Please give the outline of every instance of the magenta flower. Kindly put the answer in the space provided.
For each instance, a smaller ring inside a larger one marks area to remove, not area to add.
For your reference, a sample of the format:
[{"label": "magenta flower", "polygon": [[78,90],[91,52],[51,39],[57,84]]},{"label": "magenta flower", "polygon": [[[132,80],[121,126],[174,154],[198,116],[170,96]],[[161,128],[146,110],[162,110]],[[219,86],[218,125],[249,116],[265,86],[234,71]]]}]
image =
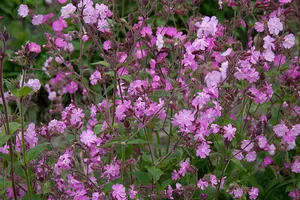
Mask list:
[{"label": "magenta flower", "polygon": [[131,185],[129,191],[129,197],[130,199],[134,199],[135,197],[138,193],[139,192],[135,190],[135,186],[133,185]]},{"label": "magenta flower", "polygon": [[243,189],[241,188],[236,188],[233,190],[234,198],[239,198],[243,196]]},{"label": "magenta flower", "polygon": [[234,128],[231,124],[227,124],[229,125],[223,127],[224,131],[225,131],[224,138],[228,139],[229,141],[233,141],[232,140],[235,136],[236,132],[236,128]]},{"label": "magenta flower", "polygon": [[29,9],[27,5],[21,4],[19,7],[18,11],[18,15],[22,17],[23,18],[25,18],[29,13]]},{"label": "magenta flower", "polygon": [[96,85],[99,80],[101,80],[102,77],[100,72],[98,71],[96,71],[92,73],[89,79],[91,84],[92,85]]},{"label": "magenta flower", "polygon": [[208,188],[209,183],[207,181],[200,179],[199,180],[197,184],[197,187],[201,189],[202,190],[204,190],[207,186]]},{"label": "magenta flower", "polygon": [[41,52],[41,48],[40,45],[39,45],[34,42],[32,42],[28,44],[28,50],[31,52],[36,53],[40,53]]},{"label": "magenta flower", "polygon": [[283,124],[279,124],[273,127],[273,129],[275,133],[278,137],[283,137],[289,130],[286,126],[286,125],[282,123]]},{"label": "magenta flower", "polygon": [[53,22],[52,25],[52,29],[57,32],[61,32],[64,28],[67,28],[67,23],[64,19],[60,18],[59,19]]},{"label": "magenta flower", "polygon": [[125,200],[127,199],[126,194],[125,187],[121,184],[116,184],[112,186],[112,191],[113,189],[112,196],[117,200]]}]

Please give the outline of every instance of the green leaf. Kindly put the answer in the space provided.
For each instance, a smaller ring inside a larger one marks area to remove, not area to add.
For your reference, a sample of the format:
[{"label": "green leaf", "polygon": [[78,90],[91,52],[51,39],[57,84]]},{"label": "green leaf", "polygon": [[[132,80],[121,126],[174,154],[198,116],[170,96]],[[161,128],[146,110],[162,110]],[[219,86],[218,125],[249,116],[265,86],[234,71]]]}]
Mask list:
[{"label": "green leaf", "polygon": [[3,146],[11,137],[11,135],[6,135],[5,133],[1,132],[0,135],[0,146]]},{"label": "green leaf", "polygon": [[10,156],[11,155],[7,154],[0,153],[0,158],[1,158],[9,163],[10,163]]},{"label": "green leaf", "polygon": [[101,146],[100,147],[100,148],[104,148],[109,147],[115,144],[120,143],[120,140],[114,139]]},{"label": "green leaf", "polygon": [[97,135],[101,132],[103,125],[101,124],[102,125],[98,124],[96,125],[95,125],[94,129],[94,133]]},{"label": "green leaf", "polygon": [[242,165],[240,161],[234,158],[230,160],[234,163],[244,171],[247,172],[247,169]]},{"label": "green leaf", "polygon": [[18,90],[14,85],[9,82],[10,81],[5,80],[5,84],[9,91],[15,96],[17,96],[18,92]]},{"label": "green leaf", "polygon": [[16,97],[20,97],[18,98],[26,96],[32,92],[33,90],[33,89],[27,86],[24,87],[18,90],[18,96]]},{"label": "green leaf", "polygon": [[155,184],[160,178],[163,174],[163,173],[160,169],[153,167],[146,167],[149,173],[153,179],[154,181]]},{"label": "green leaf", "polygon": [[37,146],[30,150],[29,151],[27,154],[26,162],[28,163],[32,160],[34,159],[42,152],[47,148],[50,149],[50,147],[51,147],[49,143],[46,143],[38,145]]},{"label": "green leaf", "polygon": [[99,61],[91,64],[94,65],[102,65],[108,67],[110,67],[110,64],[108,62],[104,61]]},{"label": "green leaf", "polygon": [[14,122],[10,122],[9,124],[10,134],[16,133],[14,132],[17,130],[22,126],[18,123]]},{"label": "green leaf", "polygon": [[114,72],[112,71],[108,71],[110,72],[107,72],[104,74],[114,77]]},{"label": "green leaf", "polygon": [[[36,200],[41,200],[41,198],[39,194],[33,194],[33,199]],[[30,200],[28,193],[26,193],[22,198],[22,200]]]},{"label": "green leaf", "polygon": [[143,185],[147,185],[151,183],[151,181],[148,175],[148,173],[144,172],[133,172],[132,174],[134,175],[137,180],[139,184]]},{"label": "green leaf", "polygon": [[120,77],[122,79],[127,81],[131,83],[132,81],[133,83],[133,79],[132,76],[128,75],[124,75]]},{"label": "green leaf", "polygon": [[129,141],[128,140],[127,144],[146,144],[150,142],[140,139],[134,139]]}]

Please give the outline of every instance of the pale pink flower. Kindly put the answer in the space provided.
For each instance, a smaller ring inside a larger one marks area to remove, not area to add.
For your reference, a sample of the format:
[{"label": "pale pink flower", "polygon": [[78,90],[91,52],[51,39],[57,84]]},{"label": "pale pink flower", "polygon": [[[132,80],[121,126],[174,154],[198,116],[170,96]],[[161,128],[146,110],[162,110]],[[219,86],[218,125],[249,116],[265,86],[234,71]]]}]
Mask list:
[{"label": "pale pink flower", "polygon": [[257,32],[263,32],[264,30],[264,24],[259,22],[256,22],[254,27]]},{"label": "pale pink flower", "polygon": [[300,173],[300,163],[299,159],[296,159],[292,165],[291,168],[292,172],[299,173]]},{"label": "pale pink flower", "polygon": [[191,110],[185,110],[187,109],[183,110],[178,113],[176,113],[172,122],[175,126],[185,126],[187,127],[192,125],[192,123],[195,119],[194,115]]},{"label": "pale pink flower", "polygon": [[269,19],[268,24],[268,29],[270,33],[274,35],[278,35],[279,32],[283,30],[283,25],[280,20],[280,19],[276,17],[273,17]]},{"label": "pale pink flower", "polygon": [[40,53],[41,49],[40,45],[39,45],[34,42],[32,42],[28,44],[28,50],[31,52],[36,53]]},{"label": "pale pink flower", "polygon": [[241,188],[236,188],[233,190],[234,198],[239,198],[243,196],[243,189]]},{"label": "pale pink flower", "polygon": [[25,18],[29,13],[29,9],[27,5],[21,4],[19,7],[18,11],[18,15],[22,17],[23,18]]},{"label": "pale pink flower", "polygon": [[97,139],[97,138],[93,131],[89,130],[86,130],[85,132],[84,130],[80,136],[80,141],[89,147],[92,145],[90,144],[96,143]]},{"label": "pale pink flower", "polygon": [[246,156],[247,163],[248,162],[252,162],[256,160],[256,156],[257,156],[255,151],[250,151],[252,152],[248,152]]},{"label": "pale pink flower", "polygon": [[278,137],[283,137],[289,130],[286,126],[286,125],[282,123],[283,124],[279,124],[273,127],[273,129],[275,133]]},{"label": "pale pink flower", "polygon": [[40,80],[38,79],[29,79],[26,85],[27,86],[31,87],[32,89],[36,91],[40,89],[41,85]]},{"label": "pale pink flower", "polygon": [[71,14],[72,14],[76,11],[76,7],[71,3],[67,4],[67,5],[62,7],[61,10],[61,17],[65,19],[70,18]]},{"label": "pale pink flower", "polygon": [[38,15],[34,15],[32,20],[32,24],[35,25],[39,25],[43,23],[43,20],[44,16],[40,14]]},{"label": "pale pink flower", "polygon": [[200,179],[199,180],[197,184],[197,187],[201,189],[202,190],[204,190],[207,186],[208,188],[209,183],[207,181]]},{"label": "pale pink flower", "polygon": [[159,52],[163,47],[164,43],[163,37],[165,37],[161,34],[158,34],[157,37],[156,41],[156,45],[158,49]]},{"label": "pale pink flower", "polygon": [[295,44],[295,36],[292,34],[288,34],[290,35],[286,35],[284,38],[283,44],[282,42],[284,48],[288,49],[292,48]]},{"label": "pale pink flower", "polygon": [[213,71],[209,73],[205,76],[205,82],[207,86],[208,87],[212,87],[216,86],[221,82],[221,78],[222,76],[221,72],[217,71],[213,70],[215,71]]},{"label": "pale pink flower", "polygon": [[271,49],[269,50],[275,49],[275,45],[272,43],[276,40],[275,39],[268,35],[267,36],[263,38],[264,42],[263,48],[264,47],[266,49]]}]

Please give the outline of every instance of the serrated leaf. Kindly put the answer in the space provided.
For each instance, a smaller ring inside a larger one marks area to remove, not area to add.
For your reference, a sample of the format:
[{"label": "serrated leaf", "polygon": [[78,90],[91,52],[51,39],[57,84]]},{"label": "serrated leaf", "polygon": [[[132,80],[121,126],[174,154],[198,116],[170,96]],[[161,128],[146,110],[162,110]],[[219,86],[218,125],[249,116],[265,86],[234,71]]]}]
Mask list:
[{"label": "serrated leaf", "polygon": [[146,144],[150,142],[140,139],[134,139],[129,141],[128,140],[127,144]]},{"label": "serrated leaf", "polygon": [[99,61],[91,64],[94,65],[102,65],[108,67],[111,65],[107,62],[105,61]]},{"label": "serrated leaf", "polygon": [[155,184],[160,178],[163,174],[163,173],[160,169],[153,167],[146,167],[146,168],[153,179],[154,181]]},{"label": "serrated leaf", "polygon": [[34,159],[42,152],[47,148],[50,149],[50,145],[49,143],[45,143],[43,144],[37,145],[37,146],[30,150],[29,150],[27,154],[26,161],[28,163],[32,160]]}]

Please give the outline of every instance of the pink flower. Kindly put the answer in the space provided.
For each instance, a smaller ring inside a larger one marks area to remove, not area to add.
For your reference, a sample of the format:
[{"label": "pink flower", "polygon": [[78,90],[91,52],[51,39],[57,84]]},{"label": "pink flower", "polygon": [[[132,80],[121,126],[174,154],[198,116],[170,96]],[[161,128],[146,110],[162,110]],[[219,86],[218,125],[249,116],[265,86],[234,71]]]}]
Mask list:
[{"label": "pink flower", "polygon": [[127,199],[126,194],[125,187],[121,184],[116,184],[112,186],[112,191],[113,189],[112,195],[115,199],[120,200],[125,200]]},{"label": "pink flower", "polygon": [[293,1],[291,0],[279,0],[280,4],[284,4],[291,3]]},{"label": "pink flower", "polygon": [[252,162],[256,160],[256,152],[254,151],[250,152],[248,152],[246,156],[247,163],[248,162]]},{"label": "pink flower", "polygon": [[138,192],[138,191],[135,190],[135,186],[133,185],[131,185],[129,191],[129,197],[130,199],[134,199]]},{"label": "pink flower", "polygon": [[189,168],[190,167],[190,163],[187,161],[183,162],[180,163],[180,168],[178,172],[181,176],[185,176],[186,172]]},{"label": "pink flower", "polygon": [[101,73],[98,71],[96,71],[92,74],[91,75],[89,79],[91,84],[92,85],[96,85],[99,80],[101,80],[102,76],[101,78]]},{"label": "pink flower", "polygon": [[279,124],[273,127],[273,129],[275,133],[278,137],[283,137],[289,130],[286,126],[286,125],[282,123],[283,124]]},{"label": "pink flower", "polygon": [[300,163],[299,159],[296,159],[292,165],[291,168],[292,172],[299,173],[300,173]]},{"label": "pink flower", "polygon": [[210,181],[212,188],[216,188],[214,187],[218,184],[218,180],[217,177],[215,175],[210,175]]},{"label": "pink flower", "polygon": [[74,94],[78,89],[78,84],[76,82],[72,81],[66,86],[66,91],[70,93],[70,94]]},{"label": "pink flower", "polygon": [[248,191],[249,197],[250,199],[253,200],[254,200],[258,197],[259,189],[255,187],[253,187]]},{"label": "pink flower", "polygon": [[238,160],[240,160],[244,159],[244,155],[243,155],[241,150],[234,150],[233,153],[234,157]]},{"label": "pink flower", "polygon": [[193,121],[195,120],[194,115],[191,110],[187,110],[185,109],[183,110],[178,113],[176,113],[172,122],[175,126],[180,126],[182,127],[187,126],[185,127],[191,126]]},{"label": "pink flower", "polygon": [[34,42],[32,42],[28,44],[28,50],[31,52],[36,53],[40,53],[41,52],[41,48],[40,45],[39,45]]},{"label": "pink flower", "polygon": [[201,158],[206,158],[209,154],[211,151],[210,146],[208,144],[204,143],[202,143],[202,144],[198,146],[196,153],[196,155],[200,157]]},{"label": "pink flower", "polygon": [[253,87],[249,89],[249,92],[251,92],[251,98],[254,99],[255,102],[259,104],[263,104],[267,99],[267,95],[264,93]]},{"label": "pink flower", "polygon": [[218,19],[217,20],[216,16],[209,17],[205,16],[200,24],[198,21],[195,25],[195,26],[199,28],[197,32],[197,36],[198,38],[202,38],[203,34],[206,36],[212,35],[213,37],[217,31]]},{"label": "pink flower", "polygon": [[67,24],[66,21],[61,18],[57,19],[59,20],[54,21],[52,25],[52,29],[57,32],[61,32],[64,28],[67,28]]},{"label": "pink flower", "polygon": [[254,143],[249,140],[243,140],[241,146],[242,149],[248,152],[249,151],[254,147]]},{"label": "pink flower", "polygon": [[268,35],[267,36],[263,38],[264,42],[263,48],[264,47],[266,49],[271,49],[269,50],[275,49],[275,45],[272,43],[276,40],[275,39]]},{"label": "pink flower", "polygon": [[40,89],[41,85],[41,84],[39,80],[40,79],[29,79],[26,85],[27,86],[31,87],[32,89],[36,91]]},{"label": "pink flower", "polygon": [[233,190],[234,198],[239,198],[243,196],[243,189],[241,188],[236,188]]},{"label": "pink flower", "polygon": [[72,125],[76,125],[81,122],[81,121],[84,117],[85,116],[82,109],[80,108],[76,108],[72,110],[71,119],[71,123]]},{"label": "pink flower", "polygon": [[29,11],[29,9],[27,5],[21,4],[19,7],[18,11],[18,15],[22,17],[23,18],[24,18],[28,15]]},{"label": "pink flower", "polygon": [[57,37],[59,38],[56,38],[55,43],[56,46],[60,48],[63,48],[67,47],[68,43],[61,38]]},{"label": "pink flower", "polygon": [[286,35],[284,38],[283,44],[282,42],[284,48],[289,49],[295,45],[295,36],[292,34],[288,34],[290,35]]},{"label": "pink flower", "polygon": [[172,175],[172,180],[178,180],[180,178],[180,174],[175,170],[173,170]]},{"label": "pink flower", "polygon": [[120,175],[120,166],[119,164],[115,162],[115,163],[108,164],[104,166],[104,170],[103,177],[106,177],[108,181],[112,179],[115,179],[119,177]]},{"label": "pink flower", "polygon": [[224,138],[226,138],[230,141],[232,141],[232,140],[235,136],[236,131],[236,127],[235,129],[231,124],[227,124],[229,125],[223,127],[223,128],[225,131]]},{"label": "pink flower", "polygon": [[105,4],[96,4],[95,8],[98,12],[100,16],[101,19],[105,19],[107,17],[111,17],[113,14]]},{"label": "pink flower", "polygon": [[208,188],[209,183],[208,182],[204,180],[204,181],[201,179],[200,178],[197,184],[197,187],[201,189],[202,190],[204,190],[207,186]]},{"label": "pink flower", "polygon": [[218,85],[221,81],[222,74],[218,71],[214,71],[216,70],[213,71],[209,73],[205,76],[205,82],[208,88],[209,87],[213,87]]},{"label": "pink flower", "polygon": [[107,40],[103,43],[103,47],[105,50],[109,50],[111,48],[111,44],[109,40]]},{"label": "pink flower", "polygon": [[32,20],[32,24],[35,25],[39,25],[43,23],[43,20],[44,16],[40,14],[38,15],[34,15]]},{"label": "pink flower", "polygon": [[70,18],[71,14],[72,14],[76,11],[76,7],[71,3],[70,3],[65,6],[61,8],[61,17],[65,19]]},{"label": "pink flower", "polygon": [[89,24],[93,24],[97,22],[98,14],[97,10],[95,9],[91,6],[86,6],[83,11],[83,19],[85,23]]},{"label": "pink flower", "polygon": [[151,27],[145,26],[147,27],[143,27],[143,28],[140,33],[141,33],[142,38],[143,37],[146,37],[146,35],[151,36],[152,35],[152,31]]},{"label": "pink flower", "polygon": [[66,3],[67,0],[56,0],[61,4],[62,4]]},{"label": "pink flower", "polygon": [[268,29],[270,33],[274,35],[278,35],[279,32],[283,30],[283,25],[280,20],[280,19],[276,17],[273,17],[269,19],[268,24]]},{"label": "pink flower", "polygon": [[98,20],[97,29],[101,32],[108,32],[110,31],[110,27],[108,21],[105,19],[100,19]]},{"label": "pink flower", "polygon": [[96,143],[97,139],[97,138],[93,131],[89,130],[86,130],[85,132],[84,130],[80,136],[80,141],[89,147],[92,145],[90,144]]},{"label": "pink flower", "polygon": [[265,50],[263,54],[262,54],[265,60],[271,62],[273,62],[275,58],[275,55],[272,50],[268,49],[266,51]]},{"label": "pink flower", "polygon": [[257,32],[263,32],[264,30],[264,24],[259,22],[256,22],[254,27]]}]

